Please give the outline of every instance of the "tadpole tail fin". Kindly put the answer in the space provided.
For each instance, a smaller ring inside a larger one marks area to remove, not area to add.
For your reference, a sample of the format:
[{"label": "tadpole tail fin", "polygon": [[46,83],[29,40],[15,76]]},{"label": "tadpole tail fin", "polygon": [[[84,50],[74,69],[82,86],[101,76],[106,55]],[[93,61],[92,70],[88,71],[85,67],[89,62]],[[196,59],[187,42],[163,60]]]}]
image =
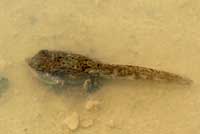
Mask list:
[{"label": "tadpole tail fin", "polygon": [[138,79],[150,80],[157,81],[173,82],[177,83],[189,85],[192,84],[193,81],[185,77],[172,73],[164,71],[157,70],[155,69],[138,66],[126,65],[113,65],[105,64],[103,65],[102,66],[103,70],[102,68],[104,74],[107,75],[111,75],[116,78],[121,78]]}]

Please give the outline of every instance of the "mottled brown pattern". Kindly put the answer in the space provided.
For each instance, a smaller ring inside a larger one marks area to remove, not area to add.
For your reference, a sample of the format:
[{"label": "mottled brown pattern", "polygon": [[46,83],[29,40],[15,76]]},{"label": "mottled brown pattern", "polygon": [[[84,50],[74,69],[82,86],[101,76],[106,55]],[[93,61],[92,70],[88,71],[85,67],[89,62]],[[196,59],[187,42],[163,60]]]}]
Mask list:
[{"label": "mottled brown pattern", "polygon": [[186,84],[190,84],[191,80],[175,74],[163,71],[155,70],[154,69],[137,66],[127,65],[121,65],[105,64],[82,55],[60,51],[41,50],[34,56],[30,59],[28,61],[29,66],[38,72],[47,73],[53,76],[59,77],[65,81],[67,79],[72,79],[76,81],[76,79],[85,79],[88,83],[88,79],[89,79],[91,83],[90,87],[92,87],[96,84],[97,87],[98,85],[98,79],[101,77],[107,76],[111,76],[113,78],[120,78],[141,79],[160,81],[175,82]]}]

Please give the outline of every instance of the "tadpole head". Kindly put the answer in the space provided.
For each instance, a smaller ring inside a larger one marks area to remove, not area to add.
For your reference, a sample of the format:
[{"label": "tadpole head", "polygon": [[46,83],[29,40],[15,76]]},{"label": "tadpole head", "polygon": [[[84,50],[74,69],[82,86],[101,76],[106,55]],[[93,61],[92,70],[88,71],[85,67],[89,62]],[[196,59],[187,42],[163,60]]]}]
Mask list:
[{"label": "tadpole head", "polygon": [[40,71],[44,69],[48,58],[49,58],[49,51],[47,50],[40,50],[40,51],[33,56],[34,57],[26,58],[25,60],[26,62],[29,66],[37,71]]}]

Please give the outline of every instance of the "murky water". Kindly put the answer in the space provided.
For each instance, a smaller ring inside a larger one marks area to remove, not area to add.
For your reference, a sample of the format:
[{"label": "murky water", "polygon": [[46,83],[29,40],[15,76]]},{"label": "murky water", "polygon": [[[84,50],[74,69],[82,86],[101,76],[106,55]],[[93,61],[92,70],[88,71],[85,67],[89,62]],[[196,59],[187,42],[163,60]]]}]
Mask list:
[{"label": "murky water", "polygon": [[[199,22],[200,2],[197,0],[170,0],[166,1],[160,0],[153,1],[139,0],[132,1],[114,0],[60,0],[56,1],[50,0],[1,0],[0,5],[0,49],[0,73],[5,76],[11,81],[8,89],[0,95],[0,133],[5,134],[66,134],[70,133],[85,134],[134,134],[132,133],[141,134],[147,133],[158,134],[165,134],[180,133],[184,134],[200,132],[200,92],[199,88],[200,72],[199,68],[200,50],[200,26]],[[127,81],[114,81],[106,83],[101,89],[94,93],[89,95],[85,94],[81,89],[75,88],[71,88],[61,91],[55,91],[50,89],[45,85],[38,81],[30,72],[25,62],[25,58],[32,56],[41,49],[54,49],[70,51],[86,55],[108,63],[128,64],[145,66],[163,70],[184,75],[194,80],[194,84],[190,87],[141,81],[125,82]],[[86,128],[79,126],[75,131],[71,131],[68,127],[65,121],[74,111],[79,115],[80,121],[85,120],[93,120],[92,126]],[[87,104],[89,100],[93,100],[100,102],[99,108],[91,111],[87,109]]]}]

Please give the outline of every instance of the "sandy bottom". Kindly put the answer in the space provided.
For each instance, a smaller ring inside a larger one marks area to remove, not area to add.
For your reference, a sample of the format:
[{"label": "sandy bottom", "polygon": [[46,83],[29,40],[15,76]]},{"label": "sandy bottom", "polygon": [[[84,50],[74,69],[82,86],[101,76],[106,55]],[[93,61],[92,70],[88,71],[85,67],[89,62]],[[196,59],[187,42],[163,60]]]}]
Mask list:
[{"label": "sandy bottom", "polygon": [[[200,29],[200,18],[199,14],[200,10],[200,0],[168,0],[164,1],[158,0],[154,1],[138,0],[131,1],[117,0],[27,0],[1,0],[0,5],[0,73],[10,79],[10,86],[5,93],[0,94],[0,134],[68,134],[72,133],[79,134],[146,134],[179,134],[200,133],[200,68]],[[114,81],[106,83],[101,89],[92,94],[85,94],[80,88],[71,88],[61,91],[55,91],[50,89],[45,85],[38,81],[30,72],[25,62],[25,58],[32,56],[41,49],[54,49],[70,51],[86,55],[108,63],[129,64],[155,68],[187,76],[193,80],[194,84],[189,87],[160,83],[155,83],[144,81]],[[85,128],[80,125],[76,130],[71,131],[65,120],[71,118],[70,115],[75,112],[79,116],[80,124],[82,120],[90,120],[90,126]],[[96,101],[100,103],[97,109],[88,110],[87,105],[88,101]]]}]

